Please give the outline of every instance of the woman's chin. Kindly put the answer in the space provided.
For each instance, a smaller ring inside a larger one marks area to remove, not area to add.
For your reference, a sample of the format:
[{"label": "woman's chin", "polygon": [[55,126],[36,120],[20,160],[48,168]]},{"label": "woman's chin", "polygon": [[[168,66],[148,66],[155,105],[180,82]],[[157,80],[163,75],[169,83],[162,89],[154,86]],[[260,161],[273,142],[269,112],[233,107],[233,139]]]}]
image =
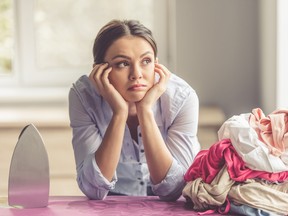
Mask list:
[{"label": "woman's chin", "polygon": [[126,98],[126,101],[134,103],[136,103],[140,101],[144,98],[145,94],[141,95],[136,95],[132,97]]}]

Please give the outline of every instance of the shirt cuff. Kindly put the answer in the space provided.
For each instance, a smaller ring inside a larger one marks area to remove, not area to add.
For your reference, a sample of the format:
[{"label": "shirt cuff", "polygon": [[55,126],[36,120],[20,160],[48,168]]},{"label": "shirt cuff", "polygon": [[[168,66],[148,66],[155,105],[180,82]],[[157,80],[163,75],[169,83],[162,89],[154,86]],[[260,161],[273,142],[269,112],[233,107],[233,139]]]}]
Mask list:
[{"label": "shirt cuff", "polygon": [[115,185],[117,181],[117,177],[116,172],[114,175],[110,183],[102,174],[96,162],[94,153],[87,156],[87,157],[84,161],[83,166],[80,172],[81,173],[83,174],[78,176],[78,183],[80,187],[84,194],[90,198],[95,199],[101,199],[105,198],[108,192],[109,191],[115,188]]},{"label": "shirt cuff", "polygon": [[171,166],[165,178],[159,184],[153,185],[152,184],[152,189],[154,193],[164,200],[176,200],[181,196],[184,185],[185,187],[184,174],[183,168],[173,157],[173,161]]}]

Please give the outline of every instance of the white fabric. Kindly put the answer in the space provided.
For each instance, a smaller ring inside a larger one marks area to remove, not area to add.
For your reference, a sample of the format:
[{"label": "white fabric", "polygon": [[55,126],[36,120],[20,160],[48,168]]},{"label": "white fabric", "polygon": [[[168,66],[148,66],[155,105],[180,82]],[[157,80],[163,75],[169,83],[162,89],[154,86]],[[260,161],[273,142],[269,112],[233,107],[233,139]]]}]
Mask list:
[{"label": "white fabric", "polygon": [[250,169],[263,171],[275,173],[284,171],[288,171],[288,153],[287,151],[279,157],[277,157],[269,153],[269,150],[265,144],[259,140],[256,132],[249,124],[249,118],[252,113],[247,113],[239,115],[235,115],[224,122],[218,132],[218,136],[219,140],[229,138],[232,144],[239,155]]}]

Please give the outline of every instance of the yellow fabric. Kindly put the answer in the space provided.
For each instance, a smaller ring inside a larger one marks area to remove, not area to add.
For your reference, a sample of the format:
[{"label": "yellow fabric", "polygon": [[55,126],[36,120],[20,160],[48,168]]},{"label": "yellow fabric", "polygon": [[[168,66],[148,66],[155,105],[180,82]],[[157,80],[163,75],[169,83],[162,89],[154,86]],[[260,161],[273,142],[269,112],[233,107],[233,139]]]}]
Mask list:
[{"label": "yellow fabric", "polygon": [[205,183],[201,178],[197,178],[196,180],[188,182],[184,188],[182,194],[184,197],[188,198],[192,201],[193,209],[197,211],[202,211],[222,206],[224,204],[227,197],[230,201],[239,204],[243,204],[255,208],[277,213],[282,214],[288,215],[288,181],[284,183],[280,184],[268,183],[263,180],[249,179],[243,183],[237,183],[230,179],[226,166],[224,166],[210,184]]}]

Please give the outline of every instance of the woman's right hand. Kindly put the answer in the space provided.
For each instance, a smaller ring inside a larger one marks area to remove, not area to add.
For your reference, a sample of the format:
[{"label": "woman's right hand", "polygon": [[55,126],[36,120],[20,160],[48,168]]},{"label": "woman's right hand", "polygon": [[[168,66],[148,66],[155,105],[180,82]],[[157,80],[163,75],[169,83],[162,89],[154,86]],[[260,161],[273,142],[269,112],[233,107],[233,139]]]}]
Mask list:
[{"label": "woman's right hand", "polygon": [[107,64],[109,63],[101,63],[103,64],[99,64],[95,65],[92,71],[89,76],[89,78],[92,82],[97,90],[109,104],[114,114],[126,114],[128,117],[128,104],[125,100],[109,81],[109,75],[112,70],[112,67]]}]

